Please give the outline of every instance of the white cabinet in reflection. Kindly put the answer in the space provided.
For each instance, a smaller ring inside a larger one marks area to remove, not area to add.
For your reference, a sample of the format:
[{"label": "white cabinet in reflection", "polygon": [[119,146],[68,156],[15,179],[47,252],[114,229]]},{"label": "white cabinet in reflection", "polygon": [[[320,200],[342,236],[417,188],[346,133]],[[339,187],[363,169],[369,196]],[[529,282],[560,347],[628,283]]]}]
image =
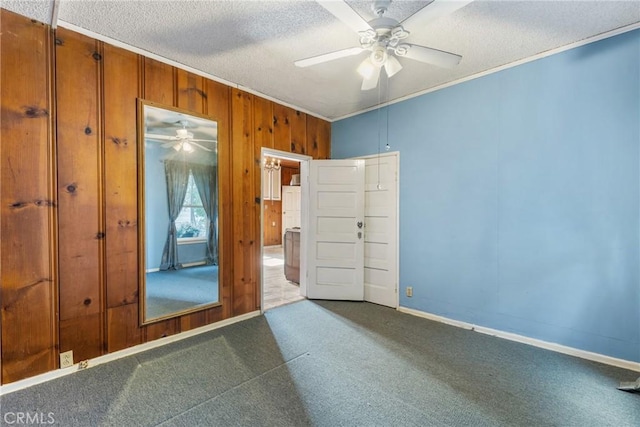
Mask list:
[{"label": "white cabinet in reflection", "polygon": [[263,200],[281,200],[281,170],[268,170],[263,168],[262,176],[263,194]]}]

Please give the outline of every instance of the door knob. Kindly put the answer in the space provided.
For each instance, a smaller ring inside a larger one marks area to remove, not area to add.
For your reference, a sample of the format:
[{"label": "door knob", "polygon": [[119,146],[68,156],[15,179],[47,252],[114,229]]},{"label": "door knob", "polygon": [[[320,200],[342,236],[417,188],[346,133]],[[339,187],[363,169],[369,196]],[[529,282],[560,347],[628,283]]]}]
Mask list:
[{"label": "door knob", "polygon": [[357,221],[357,226],[360,230],[363,226],[363,222],[361,221],[360,221],[358,223]]}]

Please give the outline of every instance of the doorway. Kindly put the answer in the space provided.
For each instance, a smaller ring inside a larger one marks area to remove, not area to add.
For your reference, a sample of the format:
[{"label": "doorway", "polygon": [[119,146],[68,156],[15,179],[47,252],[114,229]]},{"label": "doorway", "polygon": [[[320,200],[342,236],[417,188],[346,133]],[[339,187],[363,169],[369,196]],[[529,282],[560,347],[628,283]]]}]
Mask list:
[{"label": "doorway", "polygon": [[261,238],[262,270],[261,279],[260,305],[263,312],[275,307],[304,299],[304,294],[301,290],[300,265],[301,253],[300,248],[302,196],[301,177],[302,164],[310,161],[310,157],[266,148],[262,148],[262,157]]},{"label": "doorway", "polygon": [[[360,161],[364,162],[364,187],[365,197],[363,233],[364,243],[363,288],[363,300],[397,309],[399,302],[399,256],[398,252],[399,220],[399,153],[393,152],[361,157]],[[276,213],[282,216],[282,211],[277,211],[279,203],[273,203],[265,197],[272,183],[263,172],[261,207],[261,245],[262,265],[260,305],[262,311],[307,297],[310,286],[317,286],[317,277],[313,283],[309,283],[309,262],[316,262],[308,259],[310,218],[318,212],[310,212],[310,198],[317,199],[318,195],[310,190],[310,167],[320,163],[337,165],[340,161],[324,160],[314,161],[308,156],[294,154],[266,148],[262,148],[262,159],[275,159],[275,164],[287,165],[290,160],[299,164],[300,180],[301,216],[298,253],[299,283],[292,282],[286,278],[287,256],[287,230],[280,228],[281,239],[279,244],[265,244],[265,228],[279,228],[273,226],[273,221],[267,222],[265,212],[275,205]],[[282,185],[275,192],[282,210]],[[279,174],[280,184],[287,184]],[[336,299],[336,296],[324,296],[329,299]],[[281,224],[287,220],[281,220]]]}]

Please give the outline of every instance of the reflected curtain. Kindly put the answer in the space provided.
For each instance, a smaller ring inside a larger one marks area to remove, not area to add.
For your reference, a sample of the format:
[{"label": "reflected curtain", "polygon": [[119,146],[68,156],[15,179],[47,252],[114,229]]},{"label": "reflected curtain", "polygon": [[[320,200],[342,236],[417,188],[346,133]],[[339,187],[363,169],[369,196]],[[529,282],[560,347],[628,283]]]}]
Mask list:
[{"label": "reflected curtain", "polygon": [[211,165],[191,164],[191,171],[206,214],[209,222],[208,226],[207,241],[206,263],[209,265],[218,265],[217,226],[217,168]]},{"label": "reflected curtain", "polygon": [[186,196],[189,173],[189,165],[182,161],[165,160],[164,164],[167,189],[169,221],[168,235],[163,252],[160,266],[160,270],[176,270],[183,267],[179,262],[178,257],[177,232],[175,222],[182,208]]}]

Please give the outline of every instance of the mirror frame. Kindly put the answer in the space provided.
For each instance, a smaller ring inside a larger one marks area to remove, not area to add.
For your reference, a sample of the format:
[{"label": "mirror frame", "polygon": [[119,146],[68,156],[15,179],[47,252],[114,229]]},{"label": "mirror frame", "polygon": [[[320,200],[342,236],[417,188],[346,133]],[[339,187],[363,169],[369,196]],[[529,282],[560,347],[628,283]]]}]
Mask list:
[{"label": "mirror frame", "polygon": [[[137,184],[138,198],[138,293],[139,325],[143,326],[205,310],[222,305],[222,296],[221,269],[220,262],[218,262],[218,290],[217,301],[174,312],[167,315],[146,319],[146,220],[145,211],[146,199],[145,176],[145,137],[146,131],[145,114],[145,105],[200,119],[216,122],[218,129],[216,138],[219,142],[220,129],[219,125],[220,121],[214,117],[179,108],[137,98],[137,141],[138,149],[137,166],[138,180]],[[217,158],[218,170],[217,188],[218,206],[220,208],[219,155],[219,146],[218,148]],[[217,234],[218,246],[220,250],[220,233]],[[218,224],[220,224],[220,209],[218,209]]]}]

